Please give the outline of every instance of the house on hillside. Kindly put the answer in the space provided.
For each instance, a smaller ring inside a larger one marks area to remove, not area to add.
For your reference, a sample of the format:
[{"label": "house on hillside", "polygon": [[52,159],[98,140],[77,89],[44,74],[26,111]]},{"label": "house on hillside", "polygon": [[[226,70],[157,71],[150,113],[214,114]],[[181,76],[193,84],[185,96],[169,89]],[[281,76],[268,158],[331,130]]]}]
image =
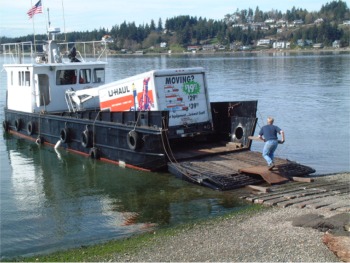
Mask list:
[{"label": "house on hillside", "polygon": [[308,39],[306,40],[302,39],[298,39],[300,40],[297,40],[297,46],[302,47],[307,46],[311,46],[313,45],[313,41]]},{"label": "house on hillside", "polygon": [[287,25],[287,21],[286,21],[282,19],[281,19],[277,21],[276,24],[277,26],[281,27],[285,27]]},{"label": "house on hillside", "polygon": [[276,49],[285,49],[290,48],[290,42],[281,41],[277,41],[273,43],[273,48]]},{"label": "house on hillside", "polygon": [[315,43],[314,45],[313,43],[313,48],[315,48],[319,49],[324,47],[325,46],[321,43]]},{"label": "house on hillside", "polygon": [[272,42],[271,39],[260,39],[259,41],[258,39],[257,46],[267,47],[271,46]]},{"label": "house on hillside", "polygon": [[265,22],[265,24],[274,24],[276,22],[275,19],[266,19]]},{"label": "house on hillside", "polygon": [[294,26],[298,26],[304,24],[303,20],[299,19],[298,20],[294,20],[293,23]]},{"label": "house on hillside", "polygon": [[192,45],[187,47],[187,51],[199,51],[201,48],[201,46],[196,45]]},{"label": "house on hillside", "polygon": [[207,44],[209,45],[203,45],[202,48],[203,51],[215,51],[215,46],[211,44]]},{"label": "house on hillside", "polygon": [[320,24],[324,22],[323,18],[319,18],[315,20],[314,23],[315,24]]},{"label": "house on hillside", "polygon": [[336,40],[332,43],[332,47],[335,48],[340,48],[341,46],[340,40]]}]

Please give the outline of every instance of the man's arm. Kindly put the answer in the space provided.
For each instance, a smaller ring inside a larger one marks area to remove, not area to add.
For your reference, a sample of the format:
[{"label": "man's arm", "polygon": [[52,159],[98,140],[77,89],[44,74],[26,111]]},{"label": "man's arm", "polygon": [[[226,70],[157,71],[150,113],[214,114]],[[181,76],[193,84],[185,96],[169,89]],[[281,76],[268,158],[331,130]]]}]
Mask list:
[{"label": "man's arm", "polygon": [[280,131],[280,132],[282,139],[281,137],[281,142],[284,143],[285,141],[285,134],[283,130]]}]

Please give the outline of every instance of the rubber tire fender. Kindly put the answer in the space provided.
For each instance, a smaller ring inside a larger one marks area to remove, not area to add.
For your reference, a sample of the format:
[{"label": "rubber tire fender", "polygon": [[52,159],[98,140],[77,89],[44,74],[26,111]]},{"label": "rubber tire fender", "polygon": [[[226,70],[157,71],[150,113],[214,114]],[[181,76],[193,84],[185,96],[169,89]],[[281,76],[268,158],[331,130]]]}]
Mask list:
[{"label": "rubber tire fender", "polygon": [[38,136],[38,138],[36,140],[36,144],[40,145],[44,143],[44,137],[40,136]]},{"label": "rubber tire fender", "polygon": [[15,127],[16,131],[20,131],[21,130],[21,126],[22,122],[21,119],[16,119],[15,122]]},{"label": "rubber tire fender", "polygon": [[69,142],[70,138],[70,133],[68,128],[63,128],[62,130],[61,128],[60,135],[60,140],[64,143],[65,143]]},{"label": "rubber tire fender", "polygon": [[127,142],[128,146],[131,150],[135,150],[139,148],[140,144],[139,138],[139,134],[134,130],[131,130],[131,131],[127,133]]},{"label": "rubber tire fender", "polygon": [[96,160],[100,158],[99,152],[98,148],[94,147],[90,149],[89,154],[90,158],[92,159],[96,159]]},{"label": "rubber tire fender", "polygon": [[26,130],[27,128],[27,133],[28,135],[32,135],[34,131],[34,123],[31,121],[30,120],[27,124]]},{"label": "rubber tire fender", "polygon": [[9,126],[9,122],[5,120],[4,120],[2,124],[3,126],[3,130],[6,132],[8,132],[10,127]]},{"label": "rubber tire fender", "polygon": [[90,134],[88,130],[84,130],[81,134],[81,143],[83,147],[87,148],[91,147],[91,138]]}]

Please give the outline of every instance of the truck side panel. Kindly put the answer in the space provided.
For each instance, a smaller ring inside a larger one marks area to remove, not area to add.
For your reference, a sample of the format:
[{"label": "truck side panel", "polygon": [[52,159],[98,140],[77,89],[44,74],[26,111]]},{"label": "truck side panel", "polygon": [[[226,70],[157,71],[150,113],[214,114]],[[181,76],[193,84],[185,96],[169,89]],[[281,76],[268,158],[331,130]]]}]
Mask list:
[{"label": "truck side panel", "polygon": [[154,80],[153,71],[145,73],[129,78],[123,80],[117,81],[103,87],[99,92],[100,102],[100,107],[102,111],[108,109],[113,112],[120,111],[139,111],[158,110],[155,93],[154,86]]},{"label": "truck side panel", "polygon": [[183,74],[163,76],[157,76],[155,79],[155,84],[159,101],[158,106],[159,110],[166,110],[170,111],[169,116],[169,126],[186,125],[210,121],[210,113],[208,110],[205,88],[204,73],[191,73],[189,74]]}]

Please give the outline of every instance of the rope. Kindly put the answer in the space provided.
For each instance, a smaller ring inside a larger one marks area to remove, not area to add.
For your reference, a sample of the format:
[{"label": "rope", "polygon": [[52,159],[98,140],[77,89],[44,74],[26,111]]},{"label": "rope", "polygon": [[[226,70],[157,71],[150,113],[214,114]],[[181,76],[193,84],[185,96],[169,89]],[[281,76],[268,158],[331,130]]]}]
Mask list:
[{"label": "rope", "polygon": [[140,110],[139,112],[138,110],[138,114],[133,130],[131,131],[135,131],[136,129],[136,127],[139,121],[141,114]]},{"label": "rope", "polygon": [[[95,119],[93,123],[93,147],[95,147],[95,121],[96,123],[98,116],[99,118],[99,114],[102,112],[100,111],[99,111],[95,118]],[[86,131],[88,127],[86,125]]]},{"label": "rope", "polygon": [[[178,162],[175,157],[171,148],[168,136],[167,137],[166,132],[164,136],[163,132],[165,131],[164,129],[160,129],[161,134],[161,138],[164,151],[171,164],[173,164],[173,167],[179,172],[183,175],[190,179],[190,180],[195,181],[195,180],[190,177],[187,169],[183,168],[182,167]],[[165,126],[164,119],[163,117],[163,126]],[[169,150],[169,153],[168,151],[166,146],[168,146]],[[165,141],[168,144],[166,145],[165,146]]]}]

